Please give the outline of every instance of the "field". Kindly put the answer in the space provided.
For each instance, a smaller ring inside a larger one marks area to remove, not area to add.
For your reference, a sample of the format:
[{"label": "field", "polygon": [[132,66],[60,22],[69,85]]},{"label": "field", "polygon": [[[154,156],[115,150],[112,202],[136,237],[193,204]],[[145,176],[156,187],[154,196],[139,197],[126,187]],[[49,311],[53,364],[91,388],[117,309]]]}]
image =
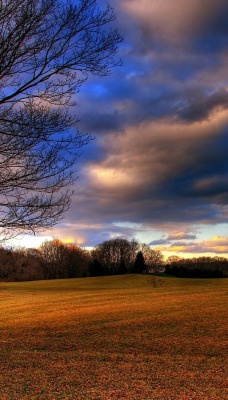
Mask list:
[{"label": "field", "polygon": [[228,279],[208,280],[198,280],[145,276],[127,275],[122,276],[19,283],[0,283],[0,399],[35,400],[64,399],[107,400],[116,399],[129,400],[184,399],[215,400],[228,399],[227,382],[228,371],[227,366],[226,318],[227,310]]}]

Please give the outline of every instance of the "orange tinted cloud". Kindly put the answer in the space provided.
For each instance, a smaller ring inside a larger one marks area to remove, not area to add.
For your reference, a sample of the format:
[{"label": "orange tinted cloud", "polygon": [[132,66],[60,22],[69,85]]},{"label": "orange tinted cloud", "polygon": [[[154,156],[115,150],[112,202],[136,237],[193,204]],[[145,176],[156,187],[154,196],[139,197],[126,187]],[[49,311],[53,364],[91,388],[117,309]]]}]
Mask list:
[{"label": "orange tinted cloud", "polygon": [[157,33],[161,38],[165,38],[167,41],[171,41],[175,40],[182,41],[190,34],[195,34],[201,30],[203,26],[209,23],[215,16],[219,8],[224,4],[224,0],[207,0],[207,2],[195,0],[188,1],[178,0],[140,0],[142,1],[134,0],[122,0],[122,6],[126,12],[141,21],[142,26],[144,30],[151,31],[151,33]]},{"label": "orange tinted cloud", "polygon": [[218,235],[208,240],[200,241],[199,241],[195,243],[175,243],[168,247],[166,247],[166,252],[177,253],[200,253],[225,254],[223,253],[228,254],[228,237],[222,237]]}]

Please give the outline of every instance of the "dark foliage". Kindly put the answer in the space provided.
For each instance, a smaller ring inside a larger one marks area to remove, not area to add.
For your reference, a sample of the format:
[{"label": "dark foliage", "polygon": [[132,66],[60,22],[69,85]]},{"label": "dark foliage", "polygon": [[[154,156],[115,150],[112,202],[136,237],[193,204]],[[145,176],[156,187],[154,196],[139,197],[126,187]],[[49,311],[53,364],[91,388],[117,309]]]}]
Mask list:
[{"label": "dark foliage", "polygon": [[128,240],[121,238],[115,238],[117,239],[112,239],[104,242],[96,246],[92,252],[92,258],[98,260],[102,264],[104,271],[104,275],[110,275],[123,274],[131,272],[133,263],[136,243],[135,241],[129,242]]},{"label": "dark foliage", "polygon": [[121,258],[119,269],[119,274],[120,274],[122,275],[127,273],[127,268],[123,259]]},{"label": "dark foliage", "polygon": [[142,273],[146,270],[146,266],[143,254],[141,251],[137,253],[134,263],[134,267],[133,272],[136,273]]},{"label": "dark foliage", "polygon": [[33,249],[7,249],[0,246],[0,280],[5,281],[22,281],[44,279],[73,278],[84,277],[89,275],[89,266],[91,262],[91,258],[89,252],[77,246],[65,245],[60,240],[55,240],[44,243],[39,250]]},{"label": "dark foliage", "polygon": [[216,257],[215,258],[205,257],[198,257],[200,258],[186,259],[177,260],[174,262],[172,262],[166,266],[165,273],[178,277],[201,278],[220,278],[228,276],[228,260],[224,258],[220,258]]},{"label": "dark foliage", "polygon": [[96,276],[103,276],[104,274],[104,270],[102,265],[96,257],[94,260],[92,260],[89,266],[89,276],[93,277]]},{"label": "dark foliage", "polygon": [[[104,242],[104,246],[100,245],[90,252],[87,250],[78,246],[65,244],[56,239],[51,241],[47,241],[43,243],[40,249],[17,249],[0,247],[0,281],[21,281],[46,279],[77,278],[81,277],[111,275],[131,273],[142,273],[147,270],[143,253],[140,249],[135,256],[136,243],[129,242],[125,240],[116,239]],[[201,278],[219,278],[228,277],[228,259],[219,257],[204,257],[187,259],[172,258],[166,266],[164,273],[178,277]]]}]

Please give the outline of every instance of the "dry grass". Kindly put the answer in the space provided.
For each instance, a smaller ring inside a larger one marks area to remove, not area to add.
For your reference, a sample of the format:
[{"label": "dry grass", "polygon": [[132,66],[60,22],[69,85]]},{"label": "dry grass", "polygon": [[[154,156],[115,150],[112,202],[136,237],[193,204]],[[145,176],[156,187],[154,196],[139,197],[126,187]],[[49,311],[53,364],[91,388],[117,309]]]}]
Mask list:
[{"label": "dry grass", "polygon": [[226,329],[226,299],[228,291],[228,279],[214,280],[194,280],[131,275],[122,277],[84,278],[86,279],[16,283],[0,283],[0,350],[1,354],[0,371],[0,399],[36,400],[63,399],[107,400],[111,399],[134,400],[179,399],[220,400],[228,398],[227,385],[227,345],[225,341]]}]

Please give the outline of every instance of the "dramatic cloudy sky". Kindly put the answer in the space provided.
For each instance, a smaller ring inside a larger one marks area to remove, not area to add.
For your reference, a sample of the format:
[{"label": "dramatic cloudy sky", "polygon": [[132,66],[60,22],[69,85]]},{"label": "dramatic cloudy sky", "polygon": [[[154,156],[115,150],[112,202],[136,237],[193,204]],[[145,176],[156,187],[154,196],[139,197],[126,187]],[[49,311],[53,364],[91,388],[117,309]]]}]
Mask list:
[{"label": "dramatic cloudy sky", "polygon": [[116,10],[118,27],[124,39],[119,52],[124,65],[115,69],[110,77],[102,79],[92,78],[81,88],[75,111],[80,120],[79,127],[81,131],[93,133],[96,138],[85,150],[78,165],[79,178],[76,185],[76,192],[70,209],[61,223],[45,235],[89,246],[93,246],[113,237],[135,238],[162,250],[168,255],[228,254],[228,0],[110,0],[109,2]]}]

